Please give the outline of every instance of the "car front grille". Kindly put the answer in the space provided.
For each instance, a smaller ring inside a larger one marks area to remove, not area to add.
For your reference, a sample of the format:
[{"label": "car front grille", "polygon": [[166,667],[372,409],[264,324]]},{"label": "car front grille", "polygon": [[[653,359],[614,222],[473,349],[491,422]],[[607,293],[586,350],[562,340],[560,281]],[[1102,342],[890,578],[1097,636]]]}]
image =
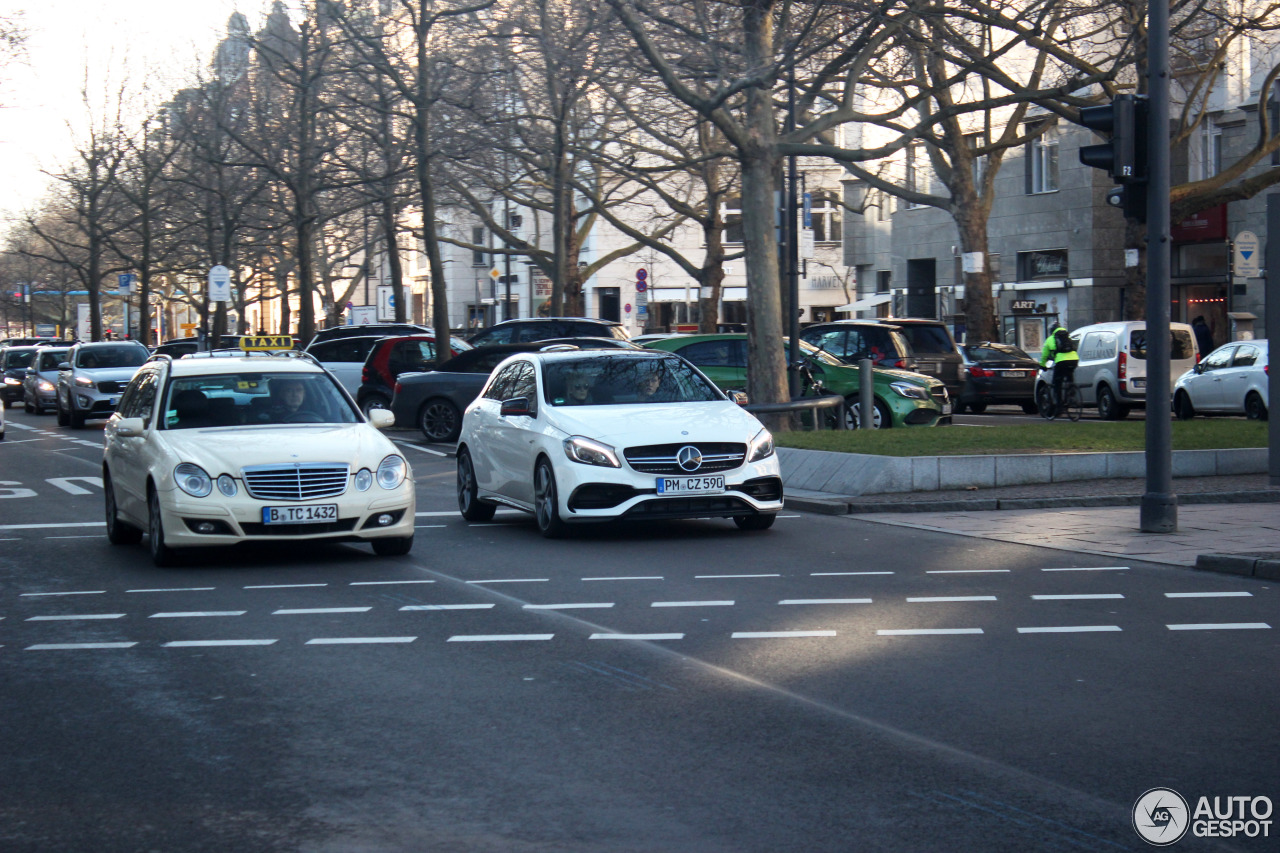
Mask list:
[{"label": "car front grille", "polygon": [[[664,475],[675,474],[712,473],[734,469],[743,464],[747,446],[743,443],[709,442],[703,443],[691,442],[632,447],[625,450],[624,455],[629,465],[638,472]],[[696,448],[702,456],[702,465],[693,469],[682,468],[678,460],[678,455],[682,449],[691,446]]]},{"label": "car front grille", "polygon": [[346,490],[349,477],[349,466],[338,463],[294,463],[296,464],[251,466],[243,469],[242,474],[248,493],[256,499],[299,501],[339,496]]},{"label": "car front grille", "polygon": [[118,393],[122,390],[120,386],[121,383],[114,381],[104,381],[97,383],[97,388],[100,393],[113,394]]}]

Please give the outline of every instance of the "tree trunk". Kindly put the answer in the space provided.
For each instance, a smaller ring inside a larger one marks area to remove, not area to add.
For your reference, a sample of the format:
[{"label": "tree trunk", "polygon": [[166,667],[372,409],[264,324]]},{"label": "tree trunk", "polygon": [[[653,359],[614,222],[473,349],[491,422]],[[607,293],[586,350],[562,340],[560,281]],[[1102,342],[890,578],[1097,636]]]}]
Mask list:
[{"label": "tree trunk", "polygon": [[954,215],[962,252],[966,254],[979,254],[982,259],[981,271],[963,273],[965,292],[965,339],[970,342],[999,341],[997,326],[996,308],[991,285],[991,274],[988,249],[988,216],[984,204],[960,204]]}]

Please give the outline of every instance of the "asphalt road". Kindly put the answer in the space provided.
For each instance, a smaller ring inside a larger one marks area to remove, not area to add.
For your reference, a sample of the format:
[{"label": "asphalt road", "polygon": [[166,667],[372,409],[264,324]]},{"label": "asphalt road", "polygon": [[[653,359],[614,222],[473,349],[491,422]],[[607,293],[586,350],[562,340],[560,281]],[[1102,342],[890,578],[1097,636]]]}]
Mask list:
[{"label": "asphalt road", "polygon": [[[719,520],[589,528],[564,541],[543,541],[527,516],[500,511],[493,524],[467,525],[455,511],[450,448],[421,446],[410,432],[394,433],[415,468],[419,494],[417,543],[408,557],[379,559],[365,546],[283,547],[201,553],[180,569],[153,569],[143,547],[110,547],[101,528],[100,428],[73,431],[10,409],[9,439],[0,444],[0,843],[4,851],[778,851],[1014,851],[1147,850],[1131,824],[1134,802],[1149,789],[1166,785],[1186,797],[1279,796],[1277,738],[1280,599],[1268,583],[855,521],[787,512],[770,532],[744,533]],[[1277,850],[1274,826],[1268,839],[1185,839],[1175,849]]]}]

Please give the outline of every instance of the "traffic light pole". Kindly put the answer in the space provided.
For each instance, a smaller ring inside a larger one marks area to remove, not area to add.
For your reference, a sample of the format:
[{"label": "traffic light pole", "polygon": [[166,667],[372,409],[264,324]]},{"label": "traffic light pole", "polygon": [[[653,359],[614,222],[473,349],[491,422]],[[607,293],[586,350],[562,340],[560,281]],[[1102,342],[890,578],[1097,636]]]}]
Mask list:
[{"label": "traffic light pole", "polygon": [[1171,384],[1170,279],[1171,255],[1169,116],[1169,6],[1165,3],[1148,3],[1148,153],[1146,333],[1147,354],[1146,415],[1146,490],[1141,500],[1140,531],[1151,533],[1170,533],[1177,531],[1177,498],[1173,492],[1171,444]]}]

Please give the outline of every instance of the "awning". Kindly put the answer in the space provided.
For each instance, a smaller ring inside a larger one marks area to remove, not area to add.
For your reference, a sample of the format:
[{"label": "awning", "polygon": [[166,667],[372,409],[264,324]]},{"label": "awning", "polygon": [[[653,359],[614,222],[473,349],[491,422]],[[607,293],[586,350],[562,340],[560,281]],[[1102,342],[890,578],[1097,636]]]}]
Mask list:
[{"label": "awning", "polygon": [[879,305],[888,303],[892,301],[892,294],[876,294],[876,295],[862,299],[846,305],[840,306],[834,310],[845,311],[854,311],[869,310]]}]

